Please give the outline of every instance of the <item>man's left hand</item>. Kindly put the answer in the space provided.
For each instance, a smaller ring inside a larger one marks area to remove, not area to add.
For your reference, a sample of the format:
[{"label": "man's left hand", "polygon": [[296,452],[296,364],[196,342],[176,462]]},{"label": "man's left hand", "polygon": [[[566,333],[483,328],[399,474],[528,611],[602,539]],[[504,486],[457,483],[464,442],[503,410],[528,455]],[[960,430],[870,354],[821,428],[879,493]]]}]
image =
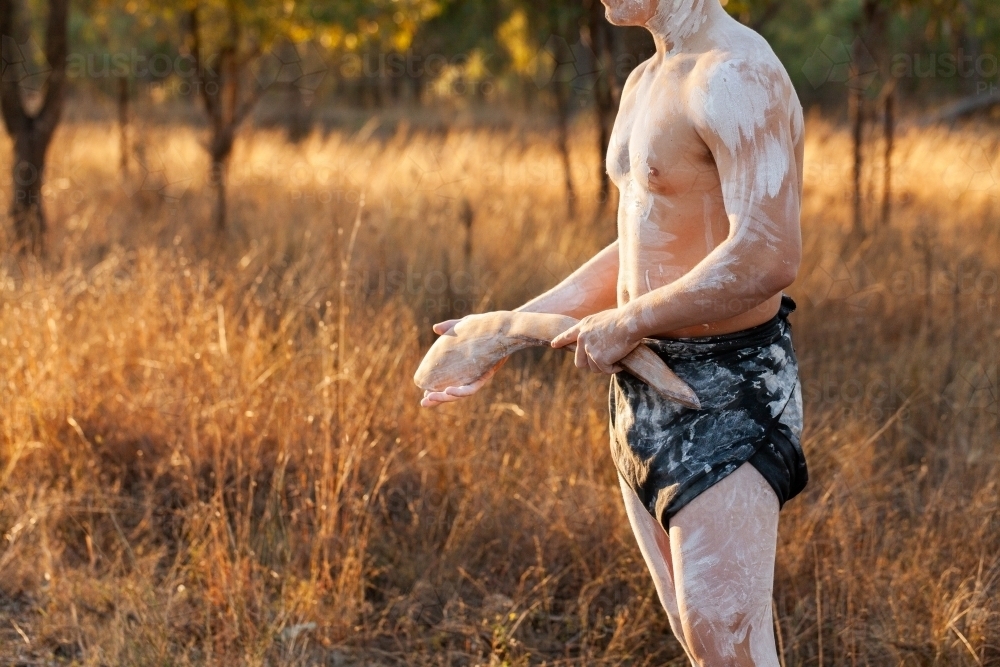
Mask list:
[{"label": "man's left hand", "polygon": [[589,369],[593,372],[610,374],[623,370],[617,362],[630,353],[641,341],[630,334],[619,309],[609,309],[586,317],[551,341],[552,348],[560,348],[576,342],[575,364],[578,368]]}]

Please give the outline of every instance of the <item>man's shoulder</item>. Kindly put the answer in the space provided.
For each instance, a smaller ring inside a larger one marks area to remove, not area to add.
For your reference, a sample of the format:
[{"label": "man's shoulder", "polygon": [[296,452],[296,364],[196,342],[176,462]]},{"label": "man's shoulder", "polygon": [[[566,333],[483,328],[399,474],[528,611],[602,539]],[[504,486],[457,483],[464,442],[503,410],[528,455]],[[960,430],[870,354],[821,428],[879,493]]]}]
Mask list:
[{"label": "man's shoulder", "polygon": [[741,26],[742,30],[734,31],[733,37],[725,45],[702,54],[688,81],[688,108],[695,126],[703,137],[715,136],[732,149],[758,129],[784,121],[796,126],[800,125],[801,109],[792,83],[783,65],[763,38],[748,28]]},{"label": "man's shoulder", "polygon": [[766,85],[771,88],[779,87],[784,92],[791,87],[790,79],[783,65],[766,40],[757,33],[737,23],[738,28],[727,33],[726,43],[701,54],[691,74],[690,84],[705,87],[727,87],[753,85]]},{"label": "man's shoulder", "polygon": [[646,60],[640,62],[628,75],[623,86],[622,91],[623,96],[635,87],[650,62],[651,58],[647,58]]}]

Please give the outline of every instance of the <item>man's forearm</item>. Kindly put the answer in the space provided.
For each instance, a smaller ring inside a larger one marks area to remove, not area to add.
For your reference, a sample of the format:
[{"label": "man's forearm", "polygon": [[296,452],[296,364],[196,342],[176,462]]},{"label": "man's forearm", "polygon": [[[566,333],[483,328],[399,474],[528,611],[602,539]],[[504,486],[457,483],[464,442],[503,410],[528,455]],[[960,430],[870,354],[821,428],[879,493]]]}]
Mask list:
[{"label": "man's forearm", "polygon": [[597,312],[615,307],[617,303],[617,285],[619,266],[618,242],[616,241],[601,251],[556,286],[514,310],[518,312],[535,312],[568,315],[578,319]]},{"label": "man's forearm", "polygon": [[634,340],[702,324],[707,324],[737,316],[762,304],[793,282],[797,268],[797,261],[790,260],[792,253],[785,254],[765,247],[749,251],[744,247],[738,254],[720,245],[704,261],[678,280],[649,292],[632,300],[622,308],[621,318]]}]

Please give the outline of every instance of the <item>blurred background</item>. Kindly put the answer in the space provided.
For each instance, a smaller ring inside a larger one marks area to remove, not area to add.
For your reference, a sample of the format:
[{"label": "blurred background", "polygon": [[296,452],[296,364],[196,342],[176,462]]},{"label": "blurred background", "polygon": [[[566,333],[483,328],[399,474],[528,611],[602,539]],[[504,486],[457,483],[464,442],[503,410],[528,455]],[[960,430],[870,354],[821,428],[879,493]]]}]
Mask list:
[{"label": "blurred background", "polygon": [[[517,306],[562,278],[615,237],[616,190],[604,174],[603,157],[625,77],[653,48],[644,30],[609,26],[599,2],[400,0],[365,2],[1,0],[0,181],[0,663],[23,665],[684,665],[625,517],[607,444],[607,379],[580,372],[558,351],[520,352],[475,398],[425,411],[411,377],[441,318]],[[794,82],[807,116],[802,269],[790,292],[800,305],[792,319],[804,390],[810,485],[783,509],[773,616],[782,666],[1000,665],[1000,539],[998,383],[1000,5],[987,0],[727,0],[726,11],[767,38]]]}]

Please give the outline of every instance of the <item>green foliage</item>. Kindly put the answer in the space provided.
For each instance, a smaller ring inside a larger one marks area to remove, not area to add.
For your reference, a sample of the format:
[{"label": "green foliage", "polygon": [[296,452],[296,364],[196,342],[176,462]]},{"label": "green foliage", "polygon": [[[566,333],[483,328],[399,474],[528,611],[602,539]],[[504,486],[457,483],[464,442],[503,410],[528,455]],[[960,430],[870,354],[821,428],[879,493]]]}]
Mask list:
[{"label": "green foliage", "polygon": [[[495,78],[531,76],[532,61],[553,34],[564,37],[570,45],[578,40],[587,5],[583,0],[555,0],[542,3],[525,0],[339,0],[319,3],[300,0],[199,0],[204,49],[211,53],[230,45],[246,53],[267,51],[276,40],[286,39],[294,43],[312,41],[331,59],[339,53],[440,55],[455,63],[464,59]],[[995,63],[1000,53],[1000,4],[993,0],[725,0],[724,7],[733,16],[764,35],[785,64],[805,103],[843,100],[842,89],[811,84],[802,69],[826,39],[850,45],[859,35],[869,49],[883,54],[881,80],[889,76],[892,62],[973,53]],[[161,53],[174,57],[184,52],[184,19],[194,0],[77,0],[71,26],[71,51],[77,58],[98,57],[106,53],[138,53],[148,57]],[[922,97],[962,94],[971,85],[960,77],[937,74],[927,77],[908,75],[899,82],[901,89]],[[888,17],[883,37],[869,35],[866,11],[874,7]],[[27,20],[35,25],[44,15],[44,1],[30,0]],[[234,39],[229,17],[234,10],[239,19],[238,44],[228,44]],[[997,81],[989,67],[977,80]]]}]

